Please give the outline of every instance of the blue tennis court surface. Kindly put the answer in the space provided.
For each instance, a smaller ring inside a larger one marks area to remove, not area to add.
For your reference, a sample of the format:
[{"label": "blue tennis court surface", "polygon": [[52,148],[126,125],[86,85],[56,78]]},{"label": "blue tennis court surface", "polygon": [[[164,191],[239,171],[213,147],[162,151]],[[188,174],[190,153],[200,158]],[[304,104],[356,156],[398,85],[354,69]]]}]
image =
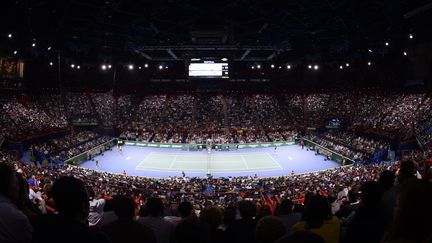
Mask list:
[{"label": "blue tennis court surface", "polygon": [[[301,173],[317,171],[331,168],[340,167],[339,163],[332,161],[325,161],[323,156],[316,156],[313,151],[302,150],[298,145],[278,147],[276,153],[273,148],[263,148],[241,149],[233,151],[213,151],[210,154],[206,151],[184,151],[179,149],[159,148],[154,148],[130,146],[124,146],[121,153],[115,146],[112,151],[107,151],[102,155],[95,157],[94,160],[82,163],[81,166],[87,168],[114,173],[123,173],[124,170],[129,175],[162,178],[173,176],[180,176],[183,170],[187,176],[192,176],[204,177],[207,173],[211,173],[215,177],[242,176],[252,176],[256,174],[260,177],[265,177],[285,175],[289,175],[294,170],[295,173]],[[96,168],[95,160],[99,160],[99,168]]]}]

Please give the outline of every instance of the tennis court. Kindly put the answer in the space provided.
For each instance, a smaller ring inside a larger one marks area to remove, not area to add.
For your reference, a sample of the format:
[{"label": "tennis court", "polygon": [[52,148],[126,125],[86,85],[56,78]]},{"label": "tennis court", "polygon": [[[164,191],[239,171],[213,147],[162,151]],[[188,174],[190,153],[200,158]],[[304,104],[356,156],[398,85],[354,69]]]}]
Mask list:
[{"label": "tennis court", "polygon": [[208,154],[202,153],[199,154],[195,153],[191,154],[177,153],[151,152],[136,167],[137,170],[146,170],[169,171],[173,172],[178,171],[215,173],[231,171],[250,171],[279,170],[283,169],[267,152],[260,152],[233,154],[212,153]]},{"label": "tennis court", "polygon": [[[115,148],[111,151],[107,151],[102,155],[96,156],[93,160],[82,163],[81,167],[119,174],[125,172],[130,175],[159,178],[165,178],[177,176],[181,176],[183,171],[187,176],[196,177],[204,177],[209,173],[216,177],[243,176],[251,176],[268,177],[273,176],[288,175],[293,172],[298,173],[312,172],[331,168],[340,167],[339,163],[333,161],[325,160],[323,156],[315,155],[315,151],[302,150],[300,146],[295,145],[291,146],[280,146],[275,153],[274,148],[255,148],[241,149],[229,151],[213,151],[209,154],[205,151],[187,151],[179,149],[130,146],[124,146],[122,152]],[[99,167],[96,166],[95,160],[99,160]]]}]

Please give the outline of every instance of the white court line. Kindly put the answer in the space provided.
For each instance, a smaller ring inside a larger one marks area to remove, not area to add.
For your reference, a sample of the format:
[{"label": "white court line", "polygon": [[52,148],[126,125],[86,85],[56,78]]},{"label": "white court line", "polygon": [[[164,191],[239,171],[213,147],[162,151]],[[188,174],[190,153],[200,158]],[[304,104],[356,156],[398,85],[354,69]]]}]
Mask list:
[{"label": "white court line", "polygon": [[279,166],[280,170],[283,170],[283,166],[282,168],[281,165],[267,152],[265,153]]},{"label": "white court line", "polygon": [[140,164],[142,164],[147,160],[149,156],[153,154],[153,152],[151,152],[134,168],[137,169],[139,167],[144,167]]},{"label": "white court line", "polygon": [[245,156],[241,156],[241,158],[246,167],[246,169],[249,169],[249,166],[246,161],[244,157]]},{"label": "white court line", "polygon": [[170,164],[169,169],[171,169],[174,164],[175,163],[178,156],[179,155],[176,155],[173,160],[172,160]]}]

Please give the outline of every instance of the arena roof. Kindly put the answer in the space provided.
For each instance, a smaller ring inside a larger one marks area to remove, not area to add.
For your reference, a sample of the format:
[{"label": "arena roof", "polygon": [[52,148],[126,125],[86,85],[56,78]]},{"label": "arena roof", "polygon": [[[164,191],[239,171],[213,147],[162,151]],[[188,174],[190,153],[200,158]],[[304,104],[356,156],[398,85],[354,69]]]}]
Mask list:
[{"label": "arena roof", "polygon": [[[368,50],[380,50],[386,40],[396,41],[420,26],[411,24],[408,20],[414,16],[430,14],[430,0],[365,0],[361,1],[349,0],[344,1],[330,0],[275,0],[269,1],[247,0],[222,0],[214,1],[192,0],[160,0],[156,1],[108,0],[73,0],[57,1],[53,0],[21,1],[5,0],[2,9],[3,34],[12,33],[16,41],[10,44],[16,49],[24,50],[18,54],[46,54],[48,47],[61,51],[65,56],[85,58],[92,61],[127,59],[131,57],[145,60],[178,61],[193,53],[211,53],[216,51],[230,56],[233,60],[244,61],[286,60],[303,59],[313,60],[330,59],[336,55],[366,55]],[[39,49],[31,48],[31,43],[37,43]]]}]

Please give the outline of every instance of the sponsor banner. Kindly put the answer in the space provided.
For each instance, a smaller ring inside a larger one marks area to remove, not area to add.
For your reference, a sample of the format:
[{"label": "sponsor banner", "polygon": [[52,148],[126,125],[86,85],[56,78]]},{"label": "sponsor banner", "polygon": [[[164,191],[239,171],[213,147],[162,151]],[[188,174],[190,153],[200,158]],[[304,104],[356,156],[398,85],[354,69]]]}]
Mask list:
[{"label": "sponsor banner", "polygon": [[[127,141],[123,143],[126,145],[133,146],[163,148],[189,149],[202,149],[204,148],[204,144],[169,144],[151,143],[147,143],[132,141]],[[213,145],[215,149],[235,149],[238,145],[238,148],[264,148],[278,146],[284,146],[293,145],[295,144],[294,140],[289,142],[276,142],[272,143],[252,144],[215,144]]]}]

